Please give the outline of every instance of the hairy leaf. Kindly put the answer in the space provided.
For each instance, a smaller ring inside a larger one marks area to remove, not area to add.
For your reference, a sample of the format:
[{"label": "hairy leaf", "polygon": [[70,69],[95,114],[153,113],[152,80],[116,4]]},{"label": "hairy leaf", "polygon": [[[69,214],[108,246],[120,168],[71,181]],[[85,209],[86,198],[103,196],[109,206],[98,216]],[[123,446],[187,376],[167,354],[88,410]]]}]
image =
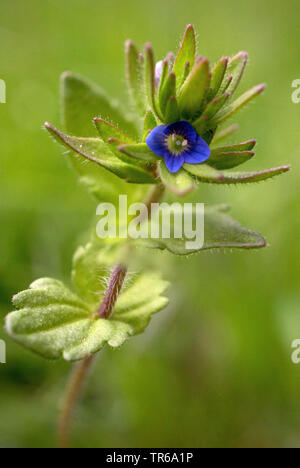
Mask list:
[{"label": "hairy leaf", "polygon": [[223,107],[215,116],[212,120],[212,125],[218,125],[230,117],[240,109],[243,107],[258,95],[265,89],[265,86],[262,84],[253,87],[227,106]]},{"label": "hairy leaf", "polygon": [[[118,125],[119,128],[135,138],[136,130],[132,122],[127,119],[120,110],[120,104],[111,101],[99,87],[91,83],[78,75],[68,72],[62,74],[61,83],[61,102],[63,121],[64,127],[69,134],[89,137],[94,135],[94,130],[91,124],[94,117],[99,116],[106,118]],[[136,184],[129,184],[104,168],[89,161],[84,159],[80,156],[76,157],[73,156],[68,158],[71,164],[79,177],[79,181],[97,200],[114,203],[117,207],[119,193],[127,194],[129,198],[135,201],[143,197],[147,187]]]},{"label": "hairy leaf", "polygon": [[232,95],[235,90],[237,87],[242,77],[248,58],[248,54],[245,52],[240,52],[231,58],[228,64],[227,70],[227,74],[232,76],[233,77],[227,89],[227,93],[228,92]]},{"label": "hairy leaf", "polygon": [[212,140],[211,144],[213,145],[217,142],[219,142],[225,139],[233,133],[237,131],[239,127],[238,126],[237,124],[233,124],[223,130],[220,131],[216,133],[215,134]]},{"label": "hairy leaf", "polygon": [[143,183],[147,184],[151,183],[155,183],[155,179],[146,171],[139,167],[127,164],[119,160],[110,150],[107,144],[106,144],[97,138],[80,138],[73,136],[65,135],[50,124],[46,122],[45,126],[48,131],[54,136],[57,141],[73,151],[83,158],[108,170],[122,179],[124,179],[128,182],[135,183]]},{"label": "hairy leaf", "polygon": [[95,126],[98,132],[101,139],[105,142],[107,142],[109,138],[116,138],[123,142],[129,143],[133,143],[134,141],[125,133],[115,126],[109,122],[99,117],[95,117],[93,120]]},{"label": "hairy leaf", "polygon": [[169,124],[176,122],[180,119],[180,113],[176,97],[172,96],[170,96],[166,108],[165,117],[165,121],[168,125]]},{"label": "hairy leaf", "polygon": [[79,75],[69,72],[64,72],[61,78],[61,102],[63,122],[64,129],[70,134],[85,137],[89,137],[94,135],[92,121],[93,117],[101,117],[114,123],[121,129],[128,132],[130,136],[136,137],[137,133],[135,124],[125,116],[121,109],[120,103],[115,100],[110,99],[102,89]]},{"label": "hairy leaf", "polygon": [[204,97],[208,89],[210,81],[209,68],[209,62],[202,57],[198,57],[195,62],[194,66],[189,75],[185,81],[180,91],[178,102],[181,113],[183,118],[190,118],[194,116],[200,112]]},{"label": "hairy leaf", "polygon": [[208,95],[209,99],[210,99],[214,98],[219,90],[220,87],[224,77],[227,67],[228,62],[228,58],[227,57],[223,57],[216,63],[212,70],[212,74],[209,92]]},{"label": "hairy leaf", "polygon": [[207,162],[208,165],[220,170],[225,169],[229,169],[237,166],[247,161],[253,157],[255,153],[250,151],[226,151],[222,152],[213,152]]},{"label": "hairy leaf", "polygon": [[154,55],[152,47],[150,44],[145,44],[145,59],[144,72],[145,88],[148,105],[153,113],[157,115],[157,111],[155,99],[155,68]]},{"label": "hairy leaf", "polygon": [[250,151],[253,149],[256,144],[256,140],[252,139],[253,140],[249,140],[236,144],[229,145],[220,147],[216,147],[214,146],[211,152],[211,156],[212,156],[219,153],[237,151]]},{"label": "hairy leaf", "polygon": [[[186,235],[185,230],[182,231],[182,237],[176,238],[174,235],[169,238],[163,238],[162,234],[156,239],[152,238],[144,239],[139,241],[142,246],[164,250],[167,250],[172,253],[178,255],[187,255],[209,249],[237,248],[246,249],[251,249],[265,247],[266,243],[265,239],[258,233],[242,226],[227,214],[223,206],[219,207],[215,207],[205,208],[204,223],[204,233],[203,244],[197,246],[187,245],[192,239]],[[169,208],[163,208],[162,218],[169,216]],[[197,230],[198,234],[202,226],[198,226]],[[178,208],[175,207],[174,212],[178,212]],[[195,227],[196,223],[194,218],[193,224]],[[181,208],[179,208],[179,213],[182,213]],[[172,217],[171,219],[171,229],[172,227]],[[177,228],[178,226],[178,217],[177,219]]]},{"label": "hairy leaf", "polygon": [[181,170],[176,173],[171,173],[167,168],[164,161],[160,161],[158,168],[160,178],[163,183],[166,187],[177,195],[182,196],[187,194],[192,191],[195,187],[193,179],[185,170]]},{"label": "hairy leaf", "polygon": [[159,100],[161,112],[165,115],[166,110],[169,99],[172,95],[174,97],[176,94],[176,76],[174,72],[170,72],[166,79],[163,87],[160,93]]},{"label": "hairy leaf", "polygon": [[268,179],[280,174],[286,172],[290,169],[290,166],[282,166],[274,168],[264,170],[260,171],[246,172],[238,172],[220,171],[216,169],[205,164],[184,164],[184,169],[188,171],[191,174],[195,176],[196,180],[203,182],[221,184],[230,184],[245,183],[258,182],[262,180]]},{"label": "hairy leaf", "polygon": [[118,151],[127,155],[131,158],[139,160],[141,160],[148,163],[155,162],[160,158],[156,155],[156,154],[152,152],[146,143],[140,143],[138,144],[123,144],[118,147]]},{"label": "hairy leaf", "polygon": [[[6,316],[6,330],[12,338],[27,348],[47,359],[57,359],[62,357],[69,361],[80,360],[99,351],[106,343],[112,347],[120,347],[127,338],[143,331],[149,323],[151,315],[161,310],[167,305],[168,301],[163,295],[168,285],[158,274],[154,273],[147,274],[143,273],[132,278],[119,297],[112,315],[109,319],[98,318],[97,312],[102,298],[98,291],[98,302],[90,302],[90,295],[84,297],[89,300],[87,304],[80,298],[75,295],[62,283],[56,280],[44,278],[33,283],[29,289],[14,296],[13,300],[16,310]],[[75,277],[87,272],[90,277],[87,265],[104,268],[101,260],[94,254],[94,264],[91,256],[92,246],[88,245],[88,259],[87,263],[82,262],[83,251],[79,253],[75,262]],[[92,285],[85,285],[92,287],[95,281],[94,275]],[[82,292],[82,283],[80,288]]]},{"label": "hairy leaf", "polygon": [[230,94],[226,93],[225,94],[213,99],[206,107],[203,112],[201,116],[193,123],[193,126],[199,135],[203,134],[205,131],[211,127],[211,123],[210,121],[214,116],[223,106],[229,98]]},{"label": "hairy leaf", "polygon": [[175,74],[178,85],[182,84],[182,79],[185,72],[186,63],[189,62],[191,68],[193,67],[195,58],[196,49],[196,45],[195,32],[194,28],[191,24],[187,26],[185,31],[184,36],[174,63],[173,70]]},{"label": "hairy leaf", "polygon": [[143,72],[142,65],[140,60],[138,51],[134,43],[130,40],[125,43],[126,70],[127,83],[130,95],[131,98],[137,109],[142,116],[145,114],[146,109],[146,105],[145,92],[142,79],[143,77]]}]

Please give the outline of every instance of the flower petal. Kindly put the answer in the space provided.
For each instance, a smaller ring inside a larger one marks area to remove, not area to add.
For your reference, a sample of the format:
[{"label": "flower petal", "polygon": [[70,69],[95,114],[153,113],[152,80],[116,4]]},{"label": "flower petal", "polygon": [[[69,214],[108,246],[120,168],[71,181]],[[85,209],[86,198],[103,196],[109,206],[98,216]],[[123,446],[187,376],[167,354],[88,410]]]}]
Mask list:
[{"label": "flower petal", "polygon": [[185,162],[190,164],[201,163],[209,158],[211,151],[209,146],[199,135],[196,142],[190,150],[185,153],[184,154],[184,158]]},{"label": "flower petal", "polygon": [[153,129],[147,137],[146,139],[146,143],[153,153],[154,153],[159,156],[163,157],[166,153],[168,151],[165,143],[166,133],[166,128],[168,128],[164,125],[159,125]]},{"label": "flower petal", "polygon": [[189,143],[193,143],[196,142],[197,138],[197,134],[195,130],[189,122],[183,120],[171,124],[167,126],[166,130],[168,135],[174,133],[182,136],[186,139],[187,139]]},{"label": "flower petal", "polygon": [[165,162],[166,165],[169,171],[174,173],[178,171],[182,166],[184,162],[184,157],[183,155],[179,155],[175,156],[171,154],[166,154],[164,158]]}]

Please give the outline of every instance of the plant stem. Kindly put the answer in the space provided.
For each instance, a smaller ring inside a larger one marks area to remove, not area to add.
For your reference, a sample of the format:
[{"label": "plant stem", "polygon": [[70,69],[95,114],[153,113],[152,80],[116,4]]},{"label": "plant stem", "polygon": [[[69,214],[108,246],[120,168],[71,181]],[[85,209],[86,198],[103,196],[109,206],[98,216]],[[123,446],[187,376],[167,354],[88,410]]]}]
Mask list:
[{"label": "plant stem", "polygon": [[110,278],[108,287],[102,302],[98,311],[99,318],[103,318],[108,319],[112,312],[116,301],[121,290],[127,271],[127,267],[122,264],[115,266]]},{"label": "plant stem", "polygon": [[74,410],[79,399],[83,384],[94,357],[94,356],[88,356],[74,366],[66,392],[64,401],[62,409],[60,415],[58,426],[58,444],[60,448],[69,448],[69,432]]},{"label": "plant stem", "polygon": [[[70,447],[69,440],[69,436],[70,428],[75,408],[80,396],[81,391],[89,369],[96,355],[87,356],[80,362],[74,366],[66,392],[59,420],[58,429],[58,440],[60,448],[66,448]],[[121,290],[127,271],[127,266],[123,264],[118,264],[113,269],[106,292],[98,310],[98,314],[100,318],[109,319]],[[145,203],[147,207],[150,219],[151,213],[151,204],[159,202],[164,193],[164,187],[159,183],[151,188]]]}]

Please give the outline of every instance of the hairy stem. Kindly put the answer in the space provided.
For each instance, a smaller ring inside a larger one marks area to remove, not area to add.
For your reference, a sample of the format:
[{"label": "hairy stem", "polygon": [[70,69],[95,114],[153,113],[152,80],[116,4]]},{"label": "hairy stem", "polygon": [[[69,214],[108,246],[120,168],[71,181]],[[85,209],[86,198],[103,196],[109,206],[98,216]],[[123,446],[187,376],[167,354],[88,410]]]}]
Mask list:
[{"label": "hairy stem", "polygon": [[116,301],[121,290],[127,271],[127,266],[120,264],[115,267],[112,273],[110,278],[108,287],[103,300],[98,311],[98,314],[100,318],[108,319],[112,312]]},{"label": "hairy stem", "polygon": [[75,407],[79,399],[83,384],[94,357],[95,356],[88,356],[74,366],[73,371],[71,375],[69,383],[66,390],[64,402],[62,408],[59,419],[58,428],[58,444],[60,448],[69,448],[69,431]]},{"label": "hairy stem", "polygon": [[[95,356],[87,356],[79,363],[74,366],[66,392],[64,401],[60,415],[58,427],[58,440],[60,448],[69,448],[69,436],[70,428],[74,412],[85,380],[89,369]],[[109,319],[113,311],[116,302],[122,288],[127,271],[127,266],[120,263],[114,267],[112,272],[106,292],[98,310],[98,314],[100,318]],[[151,214],[151,204],[159,202],[164,193],[164,189],[161,184],[157,184],[151,189],[145,202],[150,218]]]}]

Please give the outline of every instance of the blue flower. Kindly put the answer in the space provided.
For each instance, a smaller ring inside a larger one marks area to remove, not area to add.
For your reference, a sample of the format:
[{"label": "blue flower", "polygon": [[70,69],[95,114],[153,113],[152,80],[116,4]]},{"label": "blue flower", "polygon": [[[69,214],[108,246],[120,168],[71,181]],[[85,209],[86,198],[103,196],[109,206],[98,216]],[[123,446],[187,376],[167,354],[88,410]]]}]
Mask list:
[{"label": "blue flower", "polygon": [[164,158],[166,166],[170,172],[176,172],[181,168],[184,163],[195,164],[201,163],[208,159],[211,151],[207,143],[199,136],[191,125],[191,124],[186,121],[179,121],[168,125],[159,125],[153,129],[146,139],[146,143],[153,153]]}]

